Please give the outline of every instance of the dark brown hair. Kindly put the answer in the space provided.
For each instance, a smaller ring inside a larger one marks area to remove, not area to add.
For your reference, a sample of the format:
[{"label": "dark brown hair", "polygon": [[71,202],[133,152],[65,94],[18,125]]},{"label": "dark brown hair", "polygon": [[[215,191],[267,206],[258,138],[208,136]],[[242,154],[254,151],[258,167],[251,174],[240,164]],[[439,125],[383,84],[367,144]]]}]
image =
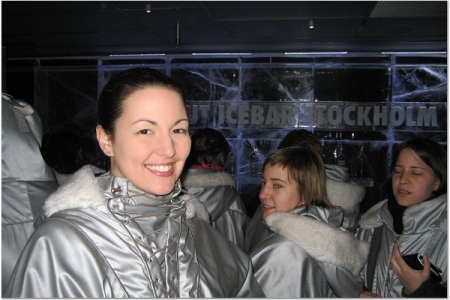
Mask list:
[{"label": "dark brown hair", "polygon": [[185,99],[184,92],[180,84],[175,81],[158,70],[147,68],[134,68],[123,71],[116,75],[105,85],[99,98],[97,110],[97,123],[102,126],[106,133],[113,137],[115,130],[115,124],[117,120],[123,113],[123,101],[133,93],[148,87],[162,87],[177,92],[181,97],[184,103]]},{"label": "dark brown hair", "polygon": [[230,147],[226,139],[221,132],[211,128],[202,128],[197,130],[192,134],[191,138],[192,142],[191,151],[187,161],[186,166],[189,167],[193,165],[201,165],[203,160],[207,165],[211,165],[212,162],[222,167],[225,165],[227,158],[228,154],[230,151]]},{"label": "dark brown hair", "polygon": [[309,147],[315,152],[322,156],[323,152],[323,148],[318,138],[312,133],[304,129],[296,129],[289,132],[283,139],[279,144],[278,149],[295,146]]}]

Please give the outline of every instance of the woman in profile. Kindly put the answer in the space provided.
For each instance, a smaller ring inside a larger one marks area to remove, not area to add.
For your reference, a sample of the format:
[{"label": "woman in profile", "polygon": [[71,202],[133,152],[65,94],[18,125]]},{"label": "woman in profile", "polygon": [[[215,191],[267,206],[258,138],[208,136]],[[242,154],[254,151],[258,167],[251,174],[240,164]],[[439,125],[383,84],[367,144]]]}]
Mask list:
[{"label": "woman in profile", "polygon": [[259,195],[262,207],[263,218],[271,228],[271,232],[253,248],[250,254],[257,280],[268,298],[293,298],[358,297],[362,291],[363,285],[359,275],[367,259],[369,244],[355,238],[353,234],[343,231],[339,228],[343,221],[343,208],[332,206],[327,196],[324,164],[319,155],[308,148],[300,147],[286,147],[275,151],[266,158],[263,166],[262,183]]}]

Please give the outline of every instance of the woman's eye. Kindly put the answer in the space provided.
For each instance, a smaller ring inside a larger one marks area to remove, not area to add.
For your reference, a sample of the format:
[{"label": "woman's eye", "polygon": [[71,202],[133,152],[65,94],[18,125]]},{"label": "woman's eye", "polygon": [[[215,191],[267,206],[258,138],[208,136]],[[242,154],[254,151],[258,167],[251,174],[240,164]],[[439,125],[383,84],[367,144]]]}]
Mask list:
[{"label": "woman's eye", "polygon": [[146,135],[151,134],[151,131],[147,129],[142,129],[144,130],[140,130],[139,133],[140,134]]},{"label": "woman's eye", "polygon": [[274,184],[274,188],[277,189],[279,189],[283,187],[279,184]]},{"label": "woman's eye", "polygon": [[188,130],[181,128],[177,128],[179,129],[175,129],[174,128],[173,133],[178,134],[184,134],[188,133]]}]

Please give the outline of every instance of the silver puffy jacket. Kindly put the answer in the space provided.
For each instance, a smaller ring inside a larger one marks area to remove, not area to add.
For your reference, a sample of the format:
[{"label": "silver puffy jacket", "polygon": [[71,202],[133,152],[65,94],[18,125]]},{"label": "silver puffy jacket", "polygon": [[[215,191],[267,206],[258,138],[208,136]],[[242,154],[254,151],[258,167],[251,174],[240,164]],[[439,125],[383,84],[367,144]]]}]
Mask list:
[{"label": "silver puffy jacket", "polygon": [[[424,253],[428,254],[431,262],[436,266],[442,270],[442,285],[447,287],[447,270],[448,266],[447,253],[447,193],[436,198],[408,207],[403,214],[403,224],[404,228],[402,234],[397,234],[393,228],[393,218],[388,209],[387,200],[382,201],[376,204],[365,213],[361,218],[360,224],[361,228],[357,234],[362,240],[371,241],[373,235],[374,229],[383,225],[380,248],[374,276],[373,285],[367,287],[373,292],[381,295],[381,297],[397,298],[402,297],[402,290],[403,286],[393,271],[390,263],[394,242],[398,243],[401,252],[405,255],[419,253]],[[367,265],[362,274],[367,286]]]},{"label": "silver puffy jacket", "polygon": [[41,155],[40,148],[43,134],[41,120],[32,107],[24,101],[15,99],[11,95],[3,94],[2,99],[2,292],[4,291],[17,260],[28,239],[34,230],[33,224],[39,216],[46,198],[55,191],[58,185],[51,169],[44,161]]},{"label": "silver puffy jacket", "polygon": [[236,190],[234,180],[228,173],[210,169],[189,169],[182,178],[182,186],[187,189],[188,193],[196,196],[205,207],[209,214],[211,225],[224,236],[237,245],[241,250],[245,250],[244,244],[245,242],[245,232],[250,220],[245,211],[245,207],[241,200],[240,193]]},{"label": "silver puffy jacket", "polygon": [[359,240],[351,233],[342,230],[338,228],[342,221],[342,209],[338,208],[326,209],[311,205],[307,211],[304,207],[297,208],[289,213],[281,212],[275,212],[269,215],[266,219],[268,226],[273,230],[251,251],[250,255],[254,268],[256,278],[261,287],[268,298],[295,298],[356,297],[363,291],[363,284],[359,275],[367,259],[370,244]]},{"label": "silver puffy jacket", "polygon": [[88,166],[78,171],[47,200],[44,208],[47,219],[32,235],[21,256],[6,292],[5,297],[62,298],[151,298],[170,297],[177,298],[200,297],[265,297],[253,276],[250,259],[233,244],[219,234],[203,219],[209,217],[202,204],[191,195],[181,195],[179,181],[173,192],[166,196],[152,196],[141,191],[127,180],[106,174],[96,177]]}]

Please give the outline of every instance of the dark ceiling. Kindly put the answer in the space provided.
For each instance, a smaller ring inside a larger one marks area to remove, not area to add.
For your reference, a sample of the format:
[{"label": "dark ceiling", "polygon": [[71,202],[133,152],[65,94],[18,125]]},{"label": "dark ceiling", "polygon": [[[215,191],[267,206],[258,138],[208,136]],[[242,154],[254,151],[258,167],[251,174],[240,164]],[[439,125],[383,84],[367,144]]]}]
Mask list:
[{"label": "dark ceiling", "polygon": [[[6,58],[86,56],[102,56],[124,54],[168,54],[202,52],[238,53],[347,51],[355,52],[406,51],[447,51],[447,1],[230,1],[12,1],[2,1],[2,46]],[[315,29],[308,29],[309,19],[314,21]],[[148,3],[151,9],[150,13],[145,12]]]}]

